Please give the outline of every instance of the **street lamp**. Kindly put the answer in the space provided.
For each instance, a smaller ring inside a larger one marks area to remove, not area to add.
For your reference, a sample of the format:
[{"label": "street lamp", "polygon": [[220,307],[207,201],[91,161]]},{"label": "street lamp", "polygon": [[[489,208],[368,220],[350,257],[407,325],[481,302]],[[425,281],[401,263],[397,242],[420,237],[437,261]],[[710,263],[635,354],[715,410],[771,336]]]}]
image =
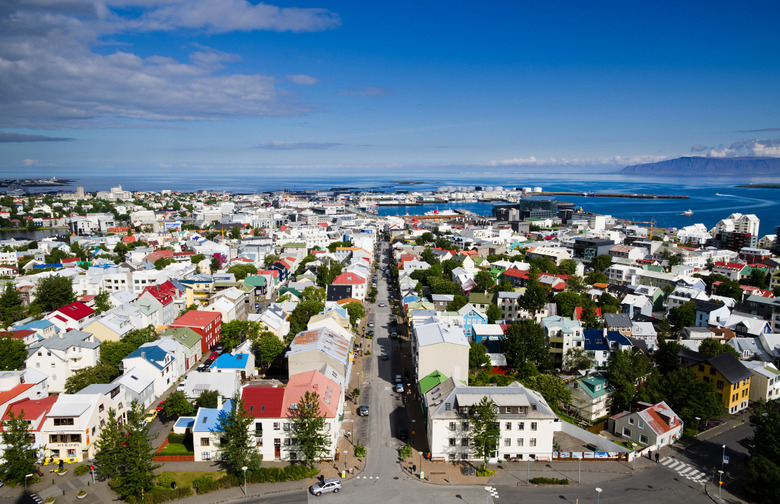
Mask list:
[{"label": "street lamp", "polygon": [[498,499],[499,497],[498,493],[496,488],[491,486],[485,486],[486,496],[486,504],[489,504],[489,499],[491,496],[495,499]]},{"label": "street lamp", "polygon": [[247,466],[244,466],[240,469],[242,469],[244,477],[244,488],[243,488],[245,496],[247,495],[247,489],[246,472],[248,468]]},{"label": "street lamp", "polygon": [[25,487],[24,492],[26,495],[27,491],[27,479],[33,477],[33,475],[32,473],[30,474],[25,475],[24,479]]},{"label": "street lamp", "polygon": [[718,470],[719,476],[719,499],[723,500],[722,499],[721,497],[722,493],[722,486],[723,482],[722,477],[724,471],[720,470],[719,472]]},{"label": "street lamp", "polygon": [[420,474],[422,474],[423,473],[422,468],[422,462],[423,452],[421,451],[419,451],[420,459]]},{"label": "street lamp", "polygon": [[697,416],[697,417],[694,418],[697,420],[697,426],[696,435],[698,438],[699,431],[699,427],[701,418]]},{"label": "street lamp", "polygon": [[599,504],[600,498],[600,494],[602,491],[602,489],[598,487],[596,487],[595,490],[597,493],[597,504]]},{"label": "street lamp", "polygon": [[723,452],[722,455],[722,459],[721,470],[724,470],[725,461],[726,457],[725,455],[726,449],[726,444],[722,445]]},{"label": "street lamp", "polygon": [[346,478],[347,465],[348,467],[347,457],[348,451],[346,450],[343,451],[344,457],[344,461],[345,469],[344,473]]}]

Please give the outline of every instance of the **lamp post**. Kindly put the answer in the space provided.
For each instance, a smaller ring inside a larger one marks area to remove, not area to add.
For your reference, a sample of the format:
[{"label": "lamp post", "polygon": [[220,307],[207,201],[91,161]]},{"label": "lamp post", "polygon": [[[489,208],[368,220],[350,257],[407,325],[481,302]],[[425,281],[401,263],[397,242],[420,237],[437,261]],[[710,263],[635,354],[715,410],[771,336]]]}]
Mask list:
[{"label": "lamp post", "polygon": [[247,466],[243,466],[242,469],[244,477],[244,488],[243,488],[245,497],[247,494],[247,489],[246,472],[248,468]]},{"label": "lamp post", "polygon": [[25,474],[24,481],[25,486],[24,493],[27,494],[27,479],[33,477],[33,474],[31,473],[26,475]]},{"label": "lamp post", "polygon": [[721,470],[724,470],[725,460],[726,444],[722,445],[723,452],[722,453]]},{"label": "lamp post", "polygon": [[719,499],[723,500],[722,499],[721,497],[722,493],[722,486],[723,482],[722,477],[724,471],[723,470],[719,470],[721,471],[718,471],[719,475]]},{"label": "lamp post", "polygon": [[420,459],[420,474],[423,474],[422,467],[422,462],[423,452],[421,451],[419,451]]},{"label": "lamp post", "polygon": [[344,473],[346,478],[347,465],[348,467],[347,457],[348,451],[346,450],[343,451],[344,457],[344,461],[345,469]]},{"label": "lamp post", "polygon": [[598,487],[596,487],[595,490],[597,493],[597,504],[599,504],[600,500],[600,494],[602,491],[602,489]]},{"label": "lamp post", "polygon": [[699,431],[700,421],[701,418],[697,416],[695,418],[697,422],[696,437],[698,438]]},{"label": "lamp post", "polygon": [[582,483],[581,482],[581,457],[578,457],[578,484]]},{"label": "lamp post", "polygon": [[495,499],[498,499],[499,497],[498,493],[496,488],[491,486],[485,486],[486,496],[486,504],[489,504],[489,499],[491,496]]}]

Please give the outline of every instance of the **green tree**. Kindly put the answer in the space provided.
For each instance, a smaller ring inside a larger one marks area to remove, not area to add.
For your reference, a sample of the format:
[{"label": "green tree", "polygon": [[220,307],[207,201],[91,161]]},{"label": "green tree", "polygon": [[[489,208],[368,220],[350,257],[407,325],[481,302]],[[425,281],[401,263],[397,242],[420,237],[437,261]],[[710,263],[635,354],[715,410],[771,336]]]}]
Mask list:
[{"label": "green tree", "polygon": [[608,363],[608,380],[614,390],[612,396],[612,410],[619,412],[631,409],[635,399],[640,382],[650,373],[651,364],[643,352],[631,350],[626,350],[611,353]]},{"label": "green tree", "polygon": [[500,429],[497,417],[497,412],[498,408],[494,401],[486,396],[484,396],[479,403],[475,405],[469,415],[470,435],[472,445],[476,456],[483,459],[483,468],[487,463],[488,459],[492,458],[496,453],[500,435]]},{"label": "green tree", "polygon": [[539,374],[524,378],[522,382],[525,386],[540,393],[548,404],[554,411],[558,412],[560,403],[571,403],[571,393],[566,387],[565,382],[559,377],[549,374]]},{"label": "green tree", "polygon": [[354,325],[356,324],[358,320],[365,318],[366,314],[365,309],[361,303],[355,302],[351,302],[344,305],[344,307],[348,312],[351,324]]},{"label": "green tree", "polygon": [[7,326],[24,317],[22,302],[18,292],[12,282],[8,282],[5,287],[2,296],[0,296],[0,317],[2,317],[3,324]]},{"label": "green tree", "polygon": [[548,293],[533,276],[529,279],[524,295],[519,299],[519,303],[522,308],[534,314],[543,308],[547,301]]},{"label": "green tree", "polygon": [[230,238],[233,239],[237,240],[241,239],[241,228],[238,226],[233,226],[230,231]]},{"label": "green tree", "polygon": [[487,292],[495,287],[495,279],[489,272],[485,271],[478,271],[474,278],[475,285],[474,290],[481,292]]},{"label": "green tree", "polygon": [[165,400],[165,403],[163,407],[162,413],[164,417],[171,419],[177,418],[183,416],[188,416],[194,414],[195,411],[193,406],[183,391],[177,391],[172,392]]},{"label": "green tree", "polygon": [[195,408],[216,408],[218,404],[219,392],[212,390],[203,390],[199,395],[194,404]]},{"label": "green tree", "polygon": [[108,417],[106,423],[101,430],[95,442],[95,446],[96,454],[94,460],[97,476],[101,479],[110,479],[118,476],[123,462],[123,449],[122,445],[125,436],[116,415],[116,411],[111,407],[108,412]]},{"label": "green tree", "polygon": [[725,343],[719,341],[714,338],[705,338],[701,343],[698,351],[711,357],[719,355],[723,353],[728,353],[732,354],[736,358],[740,360],[741,356],[738,351],[731,346]]},{"label": "green tree", "polygon": [[290,316],[290,331],[289,335],[292,337],[300,332],[305,330],[309,320],[312,316],[321,312],[324,308],[324,304],[314,300],[300,301]]},{"label": "green tree", "polygon": [[154,471],[161,466],[153,463],[155,450],[152,444],[151,436],[149,431],[151,424],[146,422],[144,410],[138,402],[134,400],[127,412],[127,421],[124,425],[126,432],[126,440],[122,447],[122,457],[119,474],[112,483],[112,487],[125,500],[144,500],[144,495],[152,489],[156,477]]},{"label": "green tree", "polygon": [[156,270],[162,270],[169,265],[174,263],[175,261],[173,258],[169,257],[161,257],[154,262],[154,266]]},{"label": "green tree", "polygon": [[653,355],[653,359],[660,373],[663,375],[670,373],[679,368],[679,352],[683,347],[681,344],[673,340],[666,340],[664,341],[659,341],[658,349]]},{"label": "green tree", "polygon": [[124,242],[119,241],[112,251],[118,256],[119,263],[125,261],[127,255],[130,250]]},{"label": "green tree", "polygon": [[470,342],[469,359],[469,370],[473,372],[479,371],[490,366],[491,362],[487,352],[487,348],[482,343]]},{"label": "green tree", "polygon": [[294,430],[298,440],[298,448],[302,453],[307,464],[312,469],[317,458],[321,457],[330,448],[330,440],[326,430],[326,423],[324,414],[320,410],[320,398],[318,393],[306,391],[294,408],[290,405],[291,414],[293,419]]},{"label": "green tree", "polygon": [[577,267],[577,261],[570,259],[563,259],[558,267],[558,272],[561,274],[570,275],[574,275],[576,271]]},{"label": "green tree", "polygon": [[264,264],[266,268],[269,267],[275,263],[277,261],[281,258],[277,255],[273,254],[270,254],[265,256],[264,260]]},{"label": "green tree", "polygon": [[759,454],[750,458],[748,465],[748,471],[744,482],[743,489],[750,499],[757,504],[775,504],[777,501],[777,491],[780,486],[780,465],[774,463],[768,458]]},{"label": "green tree", "polygon": [[512,323],[508,328],[506,337],[504,341],[504,351],[509,369],[520,370],[525,367],[526,363],[530,363],[540,369],[548,369],[550,365],[550,359],[549,344],[542,327],[531,319],[523,319]]},{"label": "green tree", "polygon": [[232,400],[230,410],[219,412],[219,423],[218,430],[223,433],[219,445],[222,457],[220,463],[223,468],[229,473],[237,476],[242,474],[242,467],[246,466],[253,472],[260,467],[261,457],[257,449],[254,438],[249,431],[254,422],[254,417],[249,414],[245,407],[243,400],[237,392]]},{"label": "green tree", "polygon": [[213,273],[217,271],[221,268],[221,262],[219,258],[217,255],[213,255],[209,267],[212,273]]},{"label": "green tree", "polygon": [[557,294],[553,299],[556,305],[558,315],[565,317],[572,318],[576,307],[581,307],[583,303],[580,295],[573,292],[565,291]]},{"label": "green tree", "polygon": [[568,349],[564,357],[563,367],[573,372],[590,369],[594,364],[594,360],[589,356],[587,351],[583,348],[578,347],[574,347]]},{"label": "green tree", "polygon": [[487,308],[485,313],[488,319],[488,323],[491,324],[495,323],[497,320],[501,320],[503,317],[503,312],[500,307],[495,304],[491,303]]},{"label": "green tree", "polygon": [[751,412],[750,419],[750,423],[754,430],[752,438],[750,438],[751,443],[755,446],[756,454],[764,456],[774,464],[780,465],[780,411],[775,404],[758,401]]},{"label": "green tree", "polygon": [[69,394],[74,394],[86,387],[92,384],[107,384],[120,375],[119,368],[103,364],[96,365],[76,370],[71,376],[66,379],[65,386],[65,392]]},{"label": "green tree", "polygon": [[442,278],[430,278],[430,289],[432,294],[451,294],[453,295],[461,291],[457,284],[449,280]]},{"label": "green tree", "polygon": [[9,336],[0,336],[0,348],[2,348],[2,352],[0,352],[0,371],[9,371],[22,369],[28,352],[26,346],[23,341]]},{"label": "green tree", "polygon": [[256,275],[258,272],[257,268],[252,264],[236,264],[227,269],[227,273],[233,273],[237,281],[244,280],[247,276],[252,275]]},{"label": "green tree", "polygon": [[24,483],[26,474],[35,474],[35,465],[38,458],[37,451],[33,445],[33,435],[30,431],[30,426],[25,418],[23,410],[17,417],[14,412],[8,411],[8,420],[2,421],[3,429],[1,435],[2,443],[6,446],[0,466],[0,473],[6,483]]},{"label": "green tree", "polygon": [[205,255],[201,253],[197,253],[190,257],[190,260],[191,264],[198,264],[204,260],[205,259]]},{"label": "green tree", "polygon": [[326,291],[324,288],[320,288],[312,286],[307,286],[301,294],[301,300],[305,301],[309,300],[313,300],[322,303],[326,302]]},{"label": "green tree", "polygon": [[592,266],[595,271],[601,273],[609,267],[612,263],[612,257],[609,255],[599,255],[592,259]]},{"label": "green tree", "polygon": [[566,283],[566,290],[579,294],[585,293],[588,288],[587,284],[582,277],[575,275],[570,275]]},{"label": "green tree", "polygon": [[716,287],[715,292],[718,296],[730,297],[738,301],[742,300],[743,291],[739,282],[728,280],[721,283]]},{"label": "green tree", "polygon": [[251,325],[249,321],[239,320],[234,320],[221,325],[219,342],[223,344],[225,348],[235,348],[248,338],[250,334]]},{"label": "green tree", "polygon": [[94,300],[95,302],[95,316],[105,312],[111,310],[112,306],[110,302],[110,296],[108,291],[101,289],[98,295],[97,294]]},{"label": "green tree", "polygon": [[725,409],[720,399],[710,384],[699,380],[690,368],[677,368],[669,373],[662,375],[655,371],[651,373],[644,386],[638,392],[638,398],[643,401],[654,403],[665,401],[681,418],[686,425],[691,426],[695,425],[697,415],[702,420],[708,420],[723,414]]},{"label": "green tree", "polygon": [[284,351],[286,347],[282,341],[274,334],[268,331],[259,332],[258,338],[253,339],[253,349],[258,367],[263,368],[269,367]]},{"label": "green tree", "polygon": [[454,294],[453,300],[447,306],[447,311],[457,311],[459,310],[468,303],[468,299],[463,293],[459,292],[459,293]]},{"label": "green tree", "polygon": [[49,276],[49,277],[40,278],[36,283],[36,296],[35,303],[39,305],[42,311],[47,312],[54,311],[61,307],[72,303],[77,299],[72,287],[72,279],[68,277]]},{"label": "green tree", "polygon": [[672,326],[678,330],[688,327],[695,326],[696,306],[693,301],[688,301],[680,305],[669,310],[668,319]]},{"label": "green tree", "polygon": [[439,264],[439,262],[432,250],[427,248],[421,252],[420,257],[422,260],[431,265]]}]

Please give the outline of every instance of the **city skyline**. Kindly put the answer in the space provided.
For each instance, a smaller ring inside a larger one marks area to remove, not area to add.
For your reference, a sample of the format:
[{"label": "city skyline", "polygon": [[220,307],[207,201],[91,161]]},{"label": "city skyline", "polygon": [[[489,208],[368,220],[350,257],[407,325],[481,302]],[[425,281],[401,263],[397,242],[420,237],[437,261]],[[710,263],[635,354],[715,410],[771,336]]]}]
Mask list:
[{"label": "city skyline", "polygon": [[573,2],[537,3],[491,2],[484,5],[462,2],[398,3],[389,7],[355,2],[278,2],[256,5],[245,1],[171,0],[70,1],[66,3],[10,1],[0,12],[0,79],[5,97],[0,102],[0,169],[3,175],[44,174],[67,176],[70,169],[186,173],[219,169],[259,172],[280,167],[331,170],[378,170],[415,166],[520,167],[530,169],[595,167],[603,169],[688,155],[723,156],[780,156],[778,40],[773,35],[778,6],[768,2],[687,4],[617,4],[594,7]]}]

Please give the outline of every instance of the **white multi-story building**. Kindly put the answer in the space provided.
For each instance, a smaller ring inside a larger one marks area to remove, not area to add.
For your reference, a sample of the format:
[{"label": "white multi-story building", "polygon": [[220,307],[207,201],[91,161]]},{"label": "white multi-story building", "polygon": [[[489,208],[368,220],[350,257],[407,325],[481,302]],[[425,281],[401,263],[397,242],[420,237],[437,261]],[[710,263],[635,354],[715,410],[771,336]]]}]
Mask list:
[{"label": "white multi-story building", "polygon": [[95,365],[99,362],[99,352],[100,342],[90,333],[76,330],[58,334],[30,346],[25,364],[27,368],[42,372],[48,376],[49,393],[62,393],[65,389],[65,381],[76,371]]},{"label": "white multi-story building", "polygon": [[550,345],[550,352],[553,359],[554,365],[561,367],[568,367],[566,360],[567,353],[570,349],[577,348],[584,350],[584,346],[583,327],[579,321],[560,316],[553,316],[542,319],[542,325],[548,338]]},{"label": "white multi-story building", "polygon": [[438,371],[460,383],[468,381],[468,359],[470,346],[463,329],[455,325],[446,324],[432,317],[426,320],[415,322],[412,326],[412,360],[418,380],[434,371]]}]

